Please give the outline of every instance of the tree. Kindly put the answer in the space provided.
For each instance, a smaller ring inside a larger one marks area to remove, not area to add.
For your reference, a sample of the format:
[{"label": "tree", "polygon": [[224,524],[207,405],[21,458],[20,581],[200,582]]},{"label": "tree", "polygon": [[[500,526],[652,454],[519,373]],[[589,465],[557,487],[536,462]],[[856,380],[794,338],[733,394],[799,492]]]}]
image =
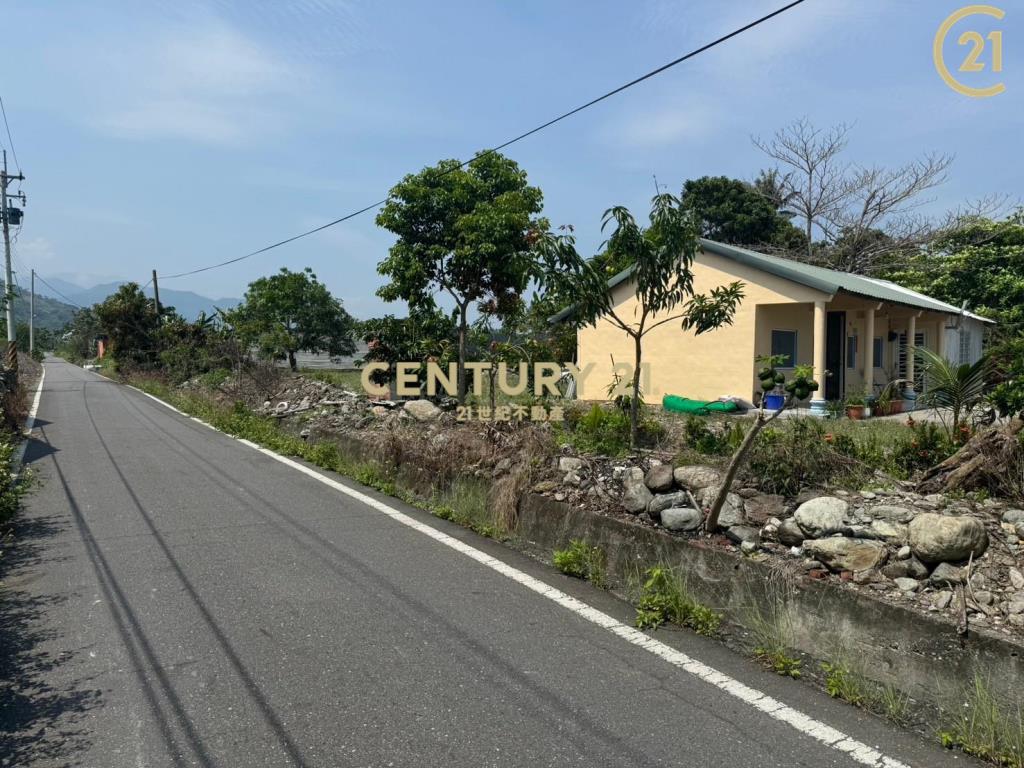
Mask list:
[{"label": "tree", "polygon": [[[705,521],[705,530],[710,533],[717,530],[719,517],[731,491],[732,485],[737,475],[760,432],[795,402],[805,399],[810,393],[819,389],[819,384],[813,378],[813,367],[807,365],[795,366],[792,379],[787,383],[784,375],[777,368],[788,364],[788,357],[784,355],[765,355],[755,359],[764,366],[759,372],[762,385],[761,403],[754,420],[741,443],[732,456],[721,485]],[[784,388],[786,394],[782,407],[774,412],[766,412],[764,405],[764,395],[780,387]]]},{"label": "tree", "polygon": [[[848,164],[842,159],[851,127],[843,123],[823,131],[802,118],[779,130],[769,139],[753,138],[754,144],[780,165],[762,174],[757,185],[803,221],[805,239],[804,260],[836,269],[863,274],[870,274],[928,242],[949,226],[949,221],[943,226],[917,214],[921,194],[943,183],[952,160],[949,155],[929,154],[897,168],[864,167]],[[834,247],[842,239],[843,248]]]},{"label": "tree", "polygon": [[93,307],[93,312],[103,334],[108,337],[112,353],[118,362],[129,362],[139,365],[150,365],[155,361],[158,350],[155,335],[160,324],[153,301],[145,296],[137,283],[131,282],[121,285],[115,293]]},{"label": "tree", "polygon": [[[914,354],[927,380],[927,387],[919,399],[920,404],[937,409],[951,441],[955,444],[964,442],[964,421],[984,401],[988,388],[988,378],[989,360],[984,356],[973,364],[955,364],[926,347],[915,347]],[[948,409],[951,416],[951,423],[946,424],[942,409]]]},{"label": "tree", "polygon": [[639,435],[640,382],[643,337],[656,327],[678,321],[682,328],[700,334],[730,324],[743,295],[741,282],[713,288],[708,294],[694,293],[692,265],[699,247],[697,222],[692,212],[683,207],[678,198],[668,194],[659,194],[653,198],[648,228],[639,226],[630,212],[621,206],[608,209],[603,216],[602,230],[611,225],[613,230],[605,245],[610,253],[627,256],[634,266],[633,279],[639,307],[632,317],[620,315],[614,305],[606,274],[576,252],[574,235],[547,233],[541,240],[540,249],[546,264],[540,279],[544,286],[557,292],[573,292],[576,297],[572,319],[578,325],[595,325],[599,319],[606,318],[632,338],[634,343],[634,364],[629,412],[631,444],[637,448]]},{"label": "tree", "polygon": [[325,352],[331,355],[351,354],[355,349],[353,338],[355,323],[340,301],[333,297],[309,267],[300,272],[292,272],[283,267],[277,275],[260,278],[250,284],[241,305],[224,314],[225,322],[234,327],[243,343],[257,346],[263,355],[276,359],[287,359],[291,370],[297,371],[296,351]]},{"label": "tree", "polygon": [[425,375],[426,364],[430,359],[443,365],[449,361],[456,342],[456,329],[452,318],[436,308],[422,309],[412,310],[407,318],[396,318],[393,314],[360,322],[360,333],[369,348],[362,362],[385,362],[388,366],[387,370],[372,372],[370,378],[377,385],[389,384],[395,377],[394,364],[401,362],[420,362],[421,368],[418,375],[421,383]]},{"label": "tree", "polygon": [[454,301],[458,328],[457,355],[458,400],[464,403],[466,391],[466,353],[469,308],[475,304],[483,310],[500,318],[516,308],[536,271],[537,259],[532,247],[543,224],[534,217],[542,210],[541,190],[528,184],[526,175],[515,162],[496,152],[485,152],[464,167],[456,160],[446,160],[405,178],[391,189],[386,203],[377,218],[377,224],[397,235],[397,240],[377,270],[391,281],[377,291],[385,301],[406,300],[412,310],[433,307],[436,293],[445,293]]},{"label": "tree", "polygon": [[702,236],[733,245],[757,248],[791,247],[802,242],[801,234],[780,211],[773,196],[767,196],[747,182],[722,176],[687,180],[683,186],[681,199],[684,207],[694,212],[699,222]]}]

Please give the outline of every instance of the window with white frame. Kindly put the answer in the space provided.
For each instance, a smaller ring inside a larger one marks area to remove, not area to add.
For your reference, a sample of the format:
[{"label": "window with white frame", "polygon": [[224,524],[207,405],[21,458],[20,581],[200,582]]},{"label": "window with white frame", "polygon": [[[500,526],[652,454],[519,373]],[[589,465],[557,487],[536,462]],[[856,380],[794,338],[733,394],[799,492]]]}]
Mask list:
[{"label": "window with white frame", "polygon": [[959,364],[971,364],[972,337],[971,331],[961,326],[959,333]]},{"label": "window with white frame", "polygon": [[781,367],[789,368],[794,367],[797,363],[797,332],[794,330],[771,330],[771,356],[781,355],[785,357],[786,361]]}]

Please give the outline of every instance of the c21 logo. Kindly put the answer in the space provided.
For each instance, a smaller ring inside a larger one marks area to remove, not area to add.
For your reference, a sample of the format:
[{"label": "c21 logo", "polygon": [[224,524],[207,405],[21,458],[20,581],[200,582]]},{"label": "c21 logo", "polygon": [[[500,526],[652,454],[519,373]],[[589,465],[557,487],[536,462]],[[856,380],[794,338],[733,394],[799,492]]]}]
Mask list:
[{"label": "c21 logo", "polygon": [[[952,28],[963,19],[976,15],[986,15],[1001,21],[1005,15],[1004,10],[988,5],[971,5],[957,10],[943,21],[936,34],[933,45],[933,57],[936,70],[949,87],[961,94],[971,97],[980,98],[998,95],[1006,90],[1005,84],[1001,82],[985,87],[971,87],[959,81],[950,71],[944,59],[944,44]],[[967,30],[960,35],[957,41],[960,46],[971,46],[957,71],[968,73],[981,73],[988,67],[995,73],[1001,72],[1003,67],[1002,30],[992,30],[986,37],[974,30]],[[989,59],[988,65],[983,59],[986,53],[987,48]]]}]

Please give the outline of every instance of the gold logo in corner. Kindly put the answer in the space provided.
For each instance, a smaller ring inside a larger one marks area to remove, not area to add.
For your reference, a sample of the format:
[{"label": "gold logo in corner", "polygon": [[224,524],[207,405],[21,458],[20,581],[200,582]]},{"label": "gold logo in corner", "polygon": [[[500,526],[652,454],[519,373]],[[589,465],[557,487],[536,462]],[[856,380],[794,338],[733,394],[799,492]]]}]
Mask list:
[{"label": "gold logo in corner", "polygon": [[[1004,10],[988,5],[970,5],[957,10],[944,20],[937,31],[933,45],[933,57],[936,70],[949,87],[961,94],[975,98],[983,98],[997,95],[1007,90],[1002,82],[982,88],[968,86],[958,81],[949,70],[944,59],[944,44],[952,28],[963,19],[976,15],[987,15],[1001,21],[1005,15]],[[961,72],[974,73],[985,71],[987,64],[980,60],[985,51],[990,48],[990,67],[992,72],[1002,72],[1002,30],[993,30],[983,37],[978,31],[968,30],[961,34],[957,41],[960,46],[972,46],[957,70]]]}]

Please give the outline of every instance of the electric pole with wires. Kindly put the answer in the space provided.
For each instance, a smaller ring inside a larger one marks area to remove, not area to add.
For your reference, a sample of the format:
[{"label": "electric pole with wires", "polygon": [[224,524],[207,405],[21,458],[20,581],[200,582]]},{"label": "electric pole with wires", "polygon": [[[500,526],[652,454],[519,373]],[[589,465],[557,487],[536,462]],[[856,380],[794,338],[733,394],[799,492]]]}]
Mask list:
[{"label": "electric pole with wires", "polygon": [[8,195],[8,186],[11,181],[23,181],[24,177],[20,172],[16,175],[9,175],[7,167],[7,153],[5,148],[3,152],[3,168],[0,172],[0,217],[1,215],[5,253],[5,300],[7,331],[6,367],[16,374],[18,368],[16,334],[13,303],[15,294],[13,287],[11,259],[10,224],[21,224],[22,210],[9,206],[9,198],[20,199],[24,206],[25,198],[23,193]]}]

